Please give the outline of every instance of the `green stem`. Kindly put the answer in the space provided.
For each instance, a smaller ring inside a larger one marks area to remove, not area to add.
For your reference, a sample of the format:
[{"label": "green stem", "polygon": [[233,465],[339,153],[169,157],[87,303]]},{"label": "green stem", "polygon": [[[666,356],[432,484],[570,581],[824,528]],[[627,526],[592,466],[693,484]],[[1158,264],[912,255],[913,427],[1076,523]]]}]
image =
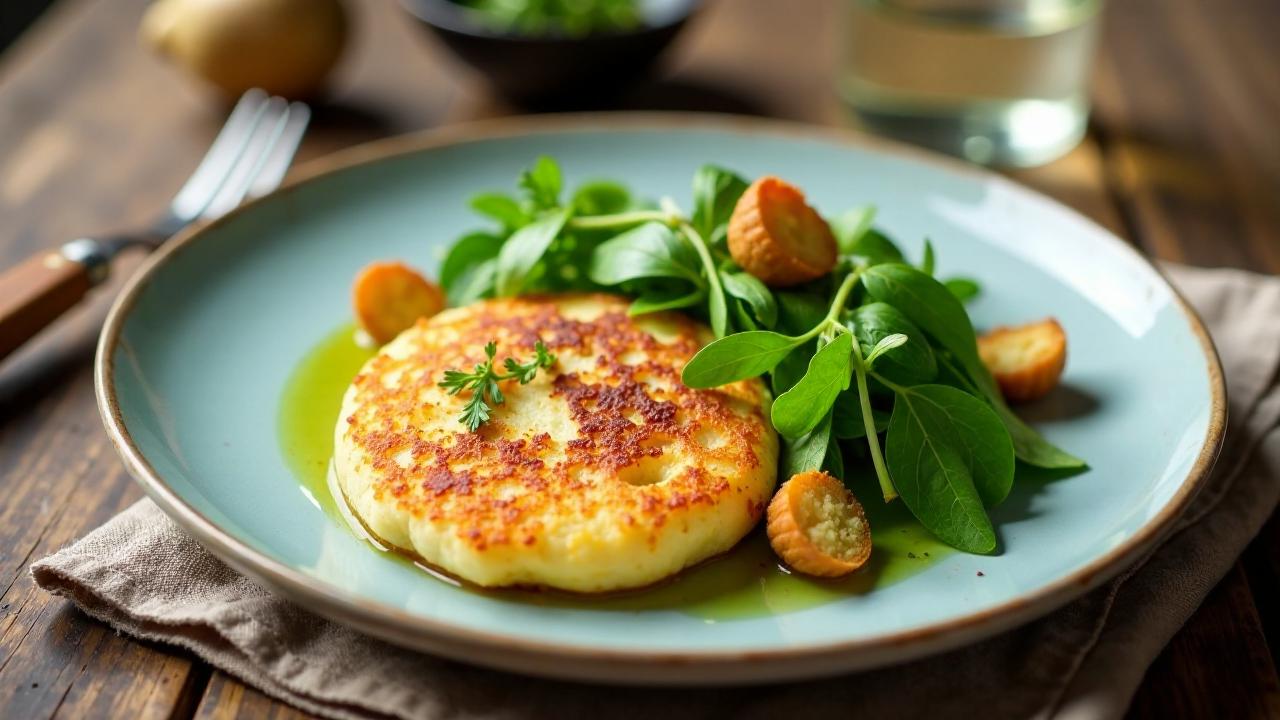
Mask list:
[{"label": "green stem", "polygon": [[898,495],[893,485],[883,457],[870,403],[867,381],[867,371],[863,361],[860,347],[856,339],[853,343],[854,367],[860,404],[868,443],[874,466],[885,502],[893,501]]},{"label": "green stem", "polygon": [[713,329],[717,338],[723,337],[727,328],[723,326],[727,317],[727,308],[721,307],[719,314],[713,309],[717,301],[723,306],[725,300],[718,270],[705,241],[689,222],[681,220],[680,229],[693,246],[698,254],[705,269],[709,288],[709,303],[713,308],[711,314]]},{"label": "green stem", "polygon": [[837,291],[827,314],[824,319],[803,335],[793,338],[799,343],[807,342],[822,333],[834,324],[838,326],[837,319],[862,273],[861,267],[845,277]]},{"label": "green stem", "polygon": [[568,221],[567,228],[581,230],[610,229],[635,225],[647,222],[660,222],[667,225],[672,225],[680,219],[664,211],[656,210],[640,210],[607,215],[575,217]]}]

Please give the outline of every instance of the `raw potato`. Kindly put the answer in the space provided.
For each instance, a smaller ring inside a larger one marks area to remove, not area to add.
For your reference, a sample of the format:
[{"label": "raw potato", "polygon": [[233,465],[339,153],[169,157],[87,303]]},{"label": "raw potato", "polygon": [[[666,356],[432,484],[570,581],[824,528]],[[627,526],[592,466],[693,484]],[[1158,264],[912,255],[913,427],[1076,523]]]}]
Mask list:
[{"label": "raw potato", "polygon": [[835,239],[826,221],[806,203],[803,191],[775,176],[765,176],[752,183],[739,200],[732,214],[728,229],[728,245],[733,259],[746,271],[773,287],[785,287],[813,280],[829,273],[835,267],[838,252]]},{"label": "raw potato", "polygon": [[792,568],[808,575],[824,577],[839,577],[855,571],[866,563],[872,551],[870,528],[861,505],[839,480],[823,472],[810,471],[795,475],[783,485],[774,496],[768,508],[767,533],[774,551]]},{"label": "raw potato", "polygon": [[346,15],[340,0],[158,0],[146,11],[141,30],[142,37],[153,49],[206,80],[233,98],[254,87],[292,99],[306,98],[318,91],[343,50],[347,31]]},{"label": "raw potato", "polygon": [[1066,362],[1067,342],[1065,332],[1055,319],[1049,318],[1038,322],[1021,326],[996,328],[978,338],[978,348],[982,361],[992,373],[1006,399],[1015,402],[1025,402],[1043,397],[1058,384]]},{"label": "raw potato", "polygon": [[385,344],[410,327],[419,319],[433,316],[445,307],[445,298],[440,288],[413,269],[399,262],[376,262],[364,267],[357,276],[352,289],[354,311],[358,325],[377,343]]}]

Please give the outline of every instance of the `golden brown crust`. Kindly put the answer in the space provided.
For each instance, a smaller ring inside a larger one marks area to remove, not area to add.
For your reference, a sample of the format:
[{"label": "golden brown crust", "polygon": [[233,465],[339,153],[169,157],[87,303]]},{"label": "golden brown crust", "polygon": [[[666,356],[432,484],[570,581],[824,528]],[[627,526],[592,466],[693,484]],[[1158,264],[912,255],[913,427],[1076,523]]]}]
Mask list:
[{"label": "golden brown crust", "polygon": [[774,176],[765,176],[755,181],[743,194],[736,205],[728,226],[728,243],[731,254],[738,265],[770,286],[785,287],[813,280],[830,272],[835,265],[838,253],[835,239],[826,221],[812,208],[806,204],[803,193],[797,188]]},{"label": "golden brown crust", "polygon": [[[776,442],[767,421],[767,397],[759,381],[740,382],[712,390],[693,390],[679,382],[680,370],[699,348],[706,329],[678,313],[645,318],[668,328],[661,341],[627,315],[628,301],[612,295],[498,299],[446,312],[408,332],[371,361],[353,381],[338,442],[353,448],[373,481],[373,498],[410,517],[452,528],[453,539],[475,552],[542,542],[547,533],[566,534],[574,528],[547,528],[548,517],[588,519],[607,513],[653,542],[665,524],[688,525],[703,508],[726,502],[746,509],[743,533],[761,516],[773,482]],[[527,360],[540,339],[558,360],[526,387],[510,380],[501,384],[507,403],[494,408],[492,419],[473,434],[455,420],[468,395],[448,396],[437,386],[446,368],[470,369],[484,358],[483,345],[497,342],[499,366],[508,357]],[[594,308],[591,319],[576,319],[567,306],[575,304]],[[542,403],[540,414],[514,416]]]},{"label": "golden brown crust", "polygon": [[1065,367],[1067,352],[1067,339],[1063,329],[1056,319],[1048,318],[1039,322],[1013,327],[1000,327],[978,337],[978,349],[984,363],[992,373],[1004,396],[1011,402],[1026,402],[1043,397],[1057,385]]},{"label": "golden brown crust", "polygon": [[[822,471],[810,471],[795,475],[780,488],[770,503],[767,513],[767,531],[772,548],[786,564],[799,572],[820,577],[839,577],[857,570],[867,562],[872,550],[870,528],[861,505],[839,480]],[[846,557],[838,557],[822,549],[810,538],[811,518],[807,517],[801,506],[807,495],[813,493],[827,493],[840,497],[847,506],[847,511],[860,519],[862,532],[847,550]]]}]

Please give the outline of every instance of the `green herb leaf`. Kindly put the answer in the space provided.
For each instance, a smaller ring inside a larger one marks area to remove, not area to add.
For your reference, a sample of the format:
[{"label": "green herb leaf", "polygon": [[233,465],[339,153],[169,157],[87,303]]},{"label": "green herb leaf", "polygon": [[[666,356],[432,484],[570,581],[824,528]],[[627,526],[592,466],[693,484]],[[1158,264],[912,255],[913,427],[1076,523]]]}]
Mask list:
[{"label": "green herb leaf", "polygon": [[886,462],[895,488],[906,505],[922,524],[942,541],[967,552],[988,554],[996,548],[996,535],[961,452],[946,440],[947,428],[938,427],[934,414],[920,414],[906,396],[900,395],[894,409],[886,436]]},{"label": "green herb leaf", "polygon": [[894,306],[948,350],[967,376],[996,409],[1013,440],[1017,457],[1030,464],[1049,469],[1077,469],[1084,466],[1083,461],[1054,446],[1015,416],[1004,401],[992,377],[978,355],[973,327],[962,305],[946,287],[925,273],[904,264],[886,264],[869,267],[863,275],[863,282],[870,296]]},{"label": "green herb leaf", "polygon": [[793,387],[807,371],[809,362],[815,353],[814,342],[807,342],[792,349],[770,372],[771,387],[775,397],[780,396]]},{"label": "green herb leaf", "polygon": [[922,331],[900,311],[893,306],[883,302],[873,302],[856,308],[853,312],[849,324],[860,344],[865,358],[869,356],[877,345],[890,336],[905,335],[909,340],[891,354],[880,357],[876,371],[895,382],[911,385],[931,382],[937,375],[936,359]]},{"label": "green herb leaf", "polygon": [[845,478],[845,468],[842,449],[839,443],[832,438],[828,442],[826,454],[823,461],[822,469],[837,479],[843,481]]},{"label": "green herb leaf", "polygon": [[848,388],[852,371],[851,360],[853,336],[848,333],[841,333],[834,340],[823,347],[813,356],[803,377],[790,389],[777,398],[772,406],[771,417],[775,429],[784,437],[795,439],[812,431],[828,412],[840,392]]},{"label": "green herb leaf", "polygon": [[700,271],[700,261],[690,246],[679,238],[666,226],[656,222],[650,222],[623,233],[601,244],[595,249],[588,274],[595,283],[608,286],[640,278],[665,277],[683,279],[701,287],[704,283]]},{"label": "green herb leaf", "polygon": [[635,316],[696,306],[705,298],[705,290],[696,288],[693,292],[685,294],[651,295],[643,295],[634,300],[628,310],[628,315]]},{"label": "green herb leaf", "polygon": [[496,258],[503,244],[503,239],[488,233],[478,232],[466,235],[456,241],[450,249],[441,266],[440,283],[447,293],[452,294],[452,290],[458,283],[459,278],[482,262]]},{"label": "green herb leaf", "polygon": [[867,205],[849,210],[828,222],[836,241],[840,254],[849,255],[855,254],[859,242],[865,233],[870,230],[877,211],[876,207],[872,205]]},{"label": "green herb leaf", "polygon": [[924,242],[924,246],[923,259],[920,268],[923,272],[929,275],[934,275],[936,259],[934,249],[930,241],[926,238]]},{"label": "green herb leaf", "polygon": [[705,165],[696,172],[693,182],[693,198],[694,208],[692,222],[695,230],[703,237],[714,243],[713,236],[718,228],[727,223],[738,200],[749,185],[746,181],[730,171],[710,165]]},{"label": "green herb leaf", "polygon": [[456,306],[466,305],[480,299],[493,296],[497,274],[497,257],[480,262],[461,272],[453,279],[448,287],[447,296],[451,305]]},{"label": "green herb leaf", "polygon": [[908,341],[908,335],[897,333],[885,337],[875,344],[865,356],[864,361],[868,369],[872,368],[879,357],[890,351],[905,345]]},{"label": "green herb leaf", "polygon": [[569,216],[569,209],[562,209],[550,213],[523,227],[511,236],[502,247],[497,259],[496,280],[496,294],[501,297],[515,296],[524,288],[527,275],[542,258],[563,227]]},{"label": "green herb leaf", "polygon": [[[855,390],[849,390],[839,394],[833,406],[832,434],[841,440],[862,438],[866,436],[866,426],[862,416],[860,401]],[[873,423],[877,432],[883,432],[887,429],[890,418],[890,412],[873,407],[872,412]]]},{"label": "green herb leaf", "polygon": [[557,207],[559,203],[559,195],[562,188],[562,178],[560,169],[555,160],[547,156],[540,156],[532,168],[522,173],[519,183],[520,188],[524,190],[534,208],[540,210],[545,210]]},{"label": "green herb leaf", "polygon": [[1002,502],[1007,496],[1013,484],[1015,470],[1014,449],[1011,439],[1000,418],[989,404],[961,390],[942,385],[922,385],[905,389],[898,396],[896,405],[906,403],[906,409],[918,416],[923,425],[939,435],[961,455],[972,477],[974,485],[985,505],[992,506]]},{"label": "green herb leaf", "polygon": [[626,187],[618,183],[610,181],[595,181],[581,185],[575,192],[571,203],[576,216],[606,215],[624,212],[631,207],[631,196]]},{"label": "green herb leaf", "polygon": [[830,441],[831,417],[829,413],[822,417],[818,424],[811,432],[795,440],[783,439],[782,476],[786,479],[796,474],[821,469],[827,458]]},{"label": "green herb leaf", "polygon": [[885,235],[874,229],[868,229],[859,236],[852,244],[847,254],[864,259],[868,265],[876,265],[888,263],[900,263],[905,262],[905,257],[899,248]]},{"label": "green herb leaf", "polygon": [[530,218],[515,199],[500,193],[483,193],[470,198],[470,206],[479,213],[496,220],[502,224],[506,230],[513,231],[528,223]]},{"label": "green herb leaf", "polygon": [[830,302],[828,298],[810,292],[779,291],[774,294],[779,308],[778,329],[789,334],[798,335],[803,334],[823,321],[828,311]]},{"label": "green herb leaf", "polygon": [[800,341],[794,338],[767,331],[750,331],[726,336],[703,347],[683,369],[682,380],[686,386],[693,388],[710,388],[741,380],[759,376],[773,369]]},{"label": "green herb leaf", "polygon": [[458,420],[473,432],[490,419],[492,405],[500,405],[506,401],[499,384],[503,380],[515,379],[522,385],[532,381],[538,369],[547,368],[555,363],[556,358],[541,341],[537,340],[534,347],[535,355],[533,360],[523,364],[512,357],[506,358],[504,365],[507,372],[503,374],[495,372],[494,365],[497,349],[496,342],[491,341],[485,345],[486,362],[475,364],[473,371],[469,373],[450,369],[444,371],[442,381],[437,384],[451,395],[457,395],[464,390],[470,390],[472,394],[464,406]]},{"label": "green herb leaf", "polygon": [[981,291],[980,285],[974,280],[968,278],[958,277],[945,280],[944,285],[956,298],[962,302],[966,302],[977,297]]},{"label": "green herb leaf", "polygon": [[773,328],[777,321],[778,311],[777,303],[771,291],[757,277],[745,272],[723,272],[721,276],[721,281],[726,292],[730,295],[739,299],[749,307],[754,318],[766,328]]}]

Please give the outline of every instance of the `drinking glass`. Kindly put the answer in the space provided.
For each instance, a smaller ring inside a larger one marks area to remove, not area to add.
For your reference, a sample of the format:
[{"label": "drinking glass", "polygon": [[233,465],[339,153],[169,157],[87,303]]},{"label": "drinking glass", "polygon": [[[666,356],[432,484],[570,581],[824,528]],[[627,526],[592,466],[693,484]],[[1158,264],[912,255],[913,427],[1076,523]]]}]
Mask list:
[{"label": "drinking glass", "polygon": [[1047,163],[1071,150],[1084,135],[1089,109],[1087,89],[1102,0],[845,0],[843,56],[838,90],[859,123],[875,132],[956,155],[984,165],[1031,166]]}]

